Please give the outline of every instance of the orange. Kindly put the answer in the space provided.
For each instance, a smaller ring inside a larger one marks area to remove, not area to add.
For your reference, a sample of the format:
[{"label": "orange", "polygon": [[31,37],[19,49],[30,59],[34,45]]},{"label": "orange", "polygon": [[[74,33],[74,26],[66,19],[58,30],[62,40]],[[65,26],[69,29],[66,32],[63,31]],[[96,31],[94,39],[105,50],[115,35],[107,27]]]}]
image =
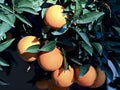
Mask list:
[{"label": "orange", "polygon": [[65,20],[66,16],[67,15],[63,15],[64,7],[60,5],[53,5],[49,7],[46,11],[44,19],[45,24],[49,26],[54,29],[58,29],[61,28],[65,23],[66,25],[66,18]]},{"label": "orange", "polygon": [[55,84],[53,80],[50,80],[49,82],[49,86],[48,90],[69,90],[69,87],[60,87]]},{"label": "orange", "polygon": [[77,84],[82,86],[89,87],[93,85],[97,75],[96,72],[96,71],[92,65],[89,67],[89,68],[88,72],[84,75],[81,77],[79,77],[80,71],[80,67],[77,66],[75,69],[75,76]]},{"label": "orange", "polygon": [[52,73],[52,77],[56,84],[57,85],[61,87],[68,87],[73,84],[74,80],[74,70],[69,64],[69,68],[66,70],[65,71],[63,67],[61,67],[61,68],[57,70]]},{"label": "orange", "polygon": [[39,56],[38,62],[41,67],[42,68],[47,71],[54,71],[61,67],[61,66],[63,62],[63,57],[60,50],[57,48],[54,49],[54,50],[47,52],[42,52]]},{"label": "orange", "polygon": [[92,88],[97,88],[101,86],[105,83],[106,79],[106,75],[105,72],[98,67],[96,69],[97,75],[96,79],[94,83],[91,87]]},{"label": "orange", "polygon": [[36,82],[35,86],[39,89],[41,90],[45,90],[48,89],[48,80],[42,79],[44,80],[40,80],[36,81]]},{"label": "orange", "polygon": [[26,36],[21,39],[20,40],[17,45],[17,48],[19,53],[23,59],[24,60],[28,62],[30,62],[35,61],[38,57],[39,53],[33,53],[25,52],[27,48],[33,45],[40,45],[40,43],[37,37],[33,36]]}]

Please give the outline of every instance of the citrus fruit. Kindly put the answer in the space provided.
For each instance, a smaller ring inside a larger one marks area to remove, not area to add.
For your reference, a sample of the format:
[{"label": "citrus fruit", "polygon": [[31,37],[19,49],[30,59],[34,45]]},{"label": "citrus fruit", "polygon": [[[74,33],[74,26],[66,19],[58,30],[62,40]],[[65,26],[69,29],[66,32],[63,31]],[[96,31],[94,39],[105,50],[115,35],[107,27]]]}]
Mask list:
[{"label": "citrus fruit", "polygon": [[96,71],[92,65],[89,67],[89,68],[88,72],[84,75],[80,77],[79,78],[80,71],[80,67],[77,66],[75,69],[75,77],[77,84],[85,87],[89,87],[89,86],[93,85],[97,75],[96,72]]},{"label": "citrus fruit", "polygon": [[97,88],[101,86],[105,83],[106,79],[106,76],[105,72],[98,67],[96,68],[97,76],[94,83],[91,87],[92,88]]},{"label": "citrus fruit", "polygon": [[33,36],[26,36],[21,39],[19,41],[17,45],[17,48],[19,53],[23,59],[24,60],[30,62],[35,61],[38,57],[39,53],[35,53],[25,52],[27,48],[33,45],[40,45],[40,43],[37,37]]},{"label": "citrus fruit", "polygon": [[61,66],[63,62],[63,57],[61,51],[57,48],[54,49],[54,50],[47,52],[42,52],[39,56],[38,62],[41,67],[42,68],[47,71],[54,71],[61,67]]},{"label": "citrus fruit", "polygon": [[69,90],[69,87],[60,87],[55,84],[53,80],[50,80],[49,82],[49,86],[48,90]]},{"label": "citrus fruit", "polygon": [[36,81],[36,82],[35,86],[39,89],[41,90],[48,89],[48,80],[42,79],[44,80],[40,80]]},{"label": "citrus fruit", "polygon": [[69,68],[66,70],[65,71],[63,67],[60,67],[62,68],[55,70],[57,71],[53,71],[52,76],[52,77],[56,84],[57,85],[61,87],[68,87],[73,84],[74,80],[74,72],[73,68],[69,65]]},{"label": "citrus fruit", "polygon": [[54,29],[58,29],[61,28],[65,23],[66,25],[66,18],[65,20],[66,16],[67,15],[63,15],[64,7],[60,5],[53,5],[49,7],[46,11],[44,19],[45,24],[46,24],[52,28]]}]

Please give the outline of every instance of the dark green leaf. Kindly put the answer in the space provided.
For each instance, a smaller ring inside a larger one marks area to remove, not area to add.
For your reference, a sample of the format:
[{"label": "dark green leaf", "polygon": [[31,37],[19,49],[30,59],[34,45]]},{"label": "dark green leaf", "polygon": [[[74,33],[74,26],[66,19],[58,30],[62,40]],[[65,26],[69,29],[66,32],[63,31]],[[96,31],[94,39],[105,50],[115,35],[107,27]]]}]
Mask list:
[{"label": "dark green leaf", "polygon": [[101,44],[96,42],[93,42],[92,44],[98,52],[101,56],[102,55],[103,49]]},{"label": "dark green leaf", "polygon": [[71,58],[70,60],[76,64],[78,65],[82,65],[82,63],[80,63],[78,59]]},{"label": "dark green leaf", "polygon": [[111,81],[113,81],[113,73],[110,67],[111,66],[106,65],[108,64],[103,64],[101,68],[103,70],[104,70],[107,76],[110,80]]},{"label": "dark green leaf", "polygon": [[66,59],[66,55],[64,49],[62,49],[63,56],[64,60],[63,58],[64,62],[64,70],[67,70],[68,68],[68,63]]},{"label": "dark green leaf", "polygon": [[0,71],[3,71],[3,69],[1,65],[0,67]]},{"label": "dark green leaf", "polygon": [[96,20],[100,17],[104,15],[104,13],[102,12],[98,12],[94,11],[96,12],[90,12],[83,15],[78,19],[77,19],[76,23],[80,24],[84,24],[92,22]]},{"label": "dark green leaf", "polygon": [[28,7],[18,7],[20,8],[15,8],[18,13],[20,13],[27,12],[35,15],[39,15],[40,14],[36,12],[38,11],[36,11],[32,8]]},{"label": "dark green leaf", "polygon": [[83,41],[91,47],[91,44],[87,35],[87,34],[79,30],[79,28],[75,29],[75,30],[83,40]]},{"label": "dark green leaf", "polygon": [[92,57],[93,53],[93,48],[88,45],[89,44],[83,43],[82,42],[82,46]]},{"label": "dark green leaf", "polygon": [[8,83],[7,83],[3,80],[0,79],[0,85],[8,85]]},{"label": "dark green leaf", "polygon": [[0,3],[0,7],[1,7],[6,10],[12,13],[13,13],[13,11],[9,6],[2,3]]},{"label": "dark green leaf", "polygon": [[118,33],[120,36],[120,27],[114,26],[112,26]]},{"label": "dark green leaf", "polygon": [[42,51],[52,51],[56,46],[56,41],[51,41],[49,42],[43,46],[38,50]]},{"label": "dark green leaf", "polygon": [[75,0],[76,2],[75,8],[75,12],[74,17],[77,18],[78,18],[82,10],[81,1],[79,0]]},{"label": "dark green leaf", "polygon": [[28,19],[24,16],[20,14],[15,14],[16,17],[24,23],[30,26],[31,28],[32,26]]},{"label": "dark green leaf", "polygon": [[10,46],[15,39],[12,39],[8,40],[0,44],[0,52],[4,51],[4,50]]},{"label": "dark green leaf", "polygon": [[4,59],[0,57],[0,65],[3,66],[9,66],[9,65]]},{"label": "dark green leaf", "polygon": [[7,23],[13,27],[15,27],[13,23],[10,19],[11,17],[10,18],[6,15],[4,14],[0,14],[0,20],[1,20]]},{"label": "dark green leaf", "polygon": [[81,65],[80,68],[80,72],[79,77],[81,77],[85,75],[88,71],[90,67],[90,65],[88,64],[86,65]]},{"label": "dark green leaf", "polygon": [[36,53],[41,52],[39,51],[40,45],[34,45],[29,47],[28,47],[25,52]]}]

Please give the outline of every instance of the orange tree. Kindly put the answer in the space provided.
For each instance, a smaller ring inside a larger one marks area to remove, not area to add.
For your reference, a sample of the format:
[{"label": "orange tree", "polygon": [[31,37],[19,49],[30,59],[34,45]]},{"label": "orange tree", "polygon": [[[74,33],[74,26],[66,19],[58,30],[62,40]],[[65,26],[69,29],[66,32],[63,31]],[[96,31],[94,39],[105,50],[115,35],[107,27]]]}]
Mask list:
[{"label": "orange tree", "polygon": [[[115,75],[112,71],[111,67],[108,62],[112,62],[112,63],[116,69],[117,72],[120,76],[120,70],[119,66],[120,58],[120,26],[120,14],[118,13],[113,12],[112,6],[109,0],[14,0],[6,1],[8,0],[4,0],[0,2],[0,38],[0,70],[3,70],[3,67],[8,66],[9,66],[9,63],[5,62],[7,61],[2,58],[2,52],[4,52],[7,48],[11,46],[12,43],[17,44],[22,37],[29,36],[36,36],[40,41],[41,45],[33,45],[27,48],[25,52],[34,53],[39,53],[52,51],[56,47],[60,49],[61,53],[63,56],[63,62],[62,66],[64,67],[64,70],[67,70],[69,65],[71,65],[74,69],[79,66],[80,70],[79,77],[81,77],[85,75],[89,69],[91,65],[95,68],[99,68],[103,70],[108,78],[112,81],[113,81],[113,76]],[[37,79],[42,79],[44,78],[51,79],[51,72],[46,71],[41,67],[37,64],[35,64],[37,72],[43,72],[43,71],[48,74],[43,73],[38,76],[36,72]],[[5,37],[7,37],[7,32],[11,33],[13,37],[9,40]],[[2,79],[0,85],[2,85],[6,84]],[[32,62],[37,62],[38,60],[34,61]],[[37,77],[40,76],[41,75],[41,77]],[[17,45],[16,48],[17,50]]]}]

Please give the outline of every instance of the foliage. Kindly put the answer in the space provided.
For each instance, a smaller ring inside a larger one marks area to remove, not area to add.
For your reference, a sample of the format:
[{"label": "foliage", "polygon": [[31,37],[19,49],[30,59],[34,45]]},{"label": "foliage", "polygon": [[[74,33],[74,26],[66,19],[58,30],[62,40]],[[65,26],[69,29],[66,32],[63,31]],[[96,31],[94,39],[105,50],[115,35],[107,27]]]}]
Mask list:
[{"label": "foliage", "polygon": [[[99,67],[104,70],[112,82],[114,73],[112,72],[111,68],[108,64],[108,61],[111,61],[115,67],[119,75],[120,75],[120,65],[119,67],[120,59],[120,14],[116,14],[116,13],[112,11],[112,7],[110,5],[109,0],[11,0],[11,2],[7,2],[7,0],[2,0],[0,3],[0,52],[2,52],[8,48],[12,43],[15,39],[16,41],[18,36],[19,33],[20,38],[26,35],[36,35],[40,40],[42,45],[41,46],[32,46],[27,49],[26,52],[35,52],[48,51],[53,50],[56,46],[60,48],[64,54],[64,58],[65,62],[64,61],[65,70],[68,66],[68,64],[70,64],[74,67],[75,65],[79,65],[83,68],[81,76],[85,74],[87,72],[89,63],[90,64],[96,66],[94,67]],[[53,30],[48,26],[45,25],[44,20],[44,16],[47,9],[49,7],[54,4],[59,4],[63,6],[64,8],[64,14],[66,14],[70,17],[66,18],[67,23],[57,30]],[[9,32],[13,32],[13,30],[18,33],[18,34],[14,35],[13,34],[14,38],[10,40],[6,40],[6,33]],[[9,66],[9,64],[4,60],[3,60],[1,56],[0,61],[0,69],[1,71],[3,66]],[[40,17],[40,19],[43,24],[37,26],[40,29],[36,29],[36,23],[33,22],[37,22],[37,17]],[[45,40],[51,41],[50,42],[44,45]],[[65,50],[65,47],[71,47],[69,50]],[[35,29],[40,31],[34,31]],[[31,18],[33,19],[35,20],[31,20]]]}]

